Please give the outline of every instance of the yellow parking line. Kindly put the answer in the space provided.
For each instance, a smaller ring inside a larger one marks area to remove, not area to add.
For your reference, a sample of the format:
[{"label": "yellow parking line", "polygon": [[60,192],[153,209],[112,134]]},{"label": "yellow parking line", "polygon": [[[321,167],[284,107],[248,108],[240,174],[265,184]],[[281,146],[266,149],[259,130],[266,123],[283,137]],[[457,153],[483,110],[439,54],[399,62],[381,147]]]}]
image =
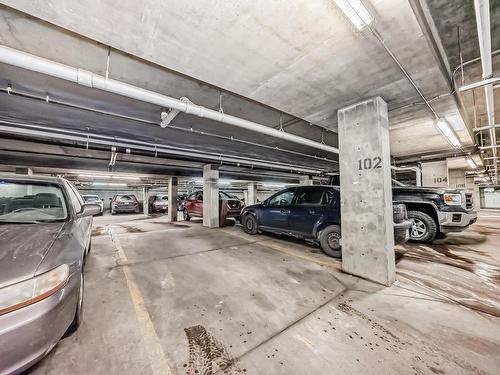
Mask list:
[{"label": "yellow parking line", "polygon": [[122,247],[118,236],[113,234],[111,227],[109,227],[109,234],[117,251],[120,262],[125,265],[122,268],[125,276],[130,295],[141,330],[143,335],[145,350],[149,357],[150,365],[154,375],[171,375],[172,373],[165,354],[161,345],[160,340],[150,316],[145,306],[144,300],[133,275],[129,267],[127,266],[128,260]]}]

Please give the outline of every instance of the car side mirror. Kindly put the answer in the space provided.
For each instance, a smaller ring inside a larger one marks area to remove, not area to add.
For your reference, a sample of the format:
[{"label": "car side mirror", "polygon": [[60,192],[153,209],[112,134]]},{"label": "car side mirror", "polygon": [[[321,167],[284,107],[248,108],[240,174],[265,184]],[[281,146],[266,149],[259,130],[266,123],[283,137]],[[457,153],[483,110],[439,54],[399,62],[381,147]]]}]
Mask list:
[{"label": "car side mirror", "polygon": [[281,199],[280,201],[280,205],[282,206],[286,206],[288,205],[288,201],[285,199]]},{"label": "car side mirror", "polygon": [[82,217],[93,216],[99,214],[101,209],[99,204],[84,204],[82,207],[81,211],[77,214],[77,217]]}]

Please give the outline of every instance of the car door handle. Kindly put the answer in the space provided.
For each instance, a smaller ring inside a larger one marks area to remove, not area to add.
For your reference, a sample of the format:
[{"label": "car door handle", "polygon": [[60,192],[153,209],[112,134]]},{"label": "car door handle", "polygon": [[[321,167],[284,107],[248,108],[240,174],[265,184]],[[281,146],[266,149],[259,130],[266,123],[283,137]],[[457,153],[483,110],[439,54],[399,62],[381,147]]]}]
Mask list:
[{"label": "car door handle", "polygon": [[313,215],[317,213],[316,212],[315,210],[309,210],[309,214]]},{"label": "car door handle", "polygon": [[284,209],[281,209],[280,212],[281,214],[285,214],[289,213],[289,211]]}]

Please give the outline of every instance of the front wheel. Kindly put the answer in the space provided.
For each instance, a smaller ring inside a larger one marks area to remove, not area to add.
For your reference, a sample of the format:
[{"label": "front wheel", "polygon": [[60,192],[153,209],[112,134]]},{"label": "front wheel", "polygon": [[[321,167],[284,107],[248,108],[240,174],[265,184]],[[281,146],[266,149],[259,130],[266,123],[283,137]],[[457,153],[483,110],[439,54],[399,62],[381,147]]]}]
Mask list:
[{"label": "front wheel", "polygon": [[320,245],[323,251],[328,255],[335,258],[341,258],[342,252],[341,230],[340,226],[336,225],[330,225],[321,231],[319,238]]},{"label": "front wheel", "polygon": [[191,218],[187,210],[185,208],[183,211],[183,217],[184,221],[190,221]]},{"label": "front wheel", "polygon": [[435,238],[437,234],[438,230],[436,223],[432,217],[426,213],[419,211],[408,211],[408,217],[412,222],[412,226],[410,230],[410,240],[415,242],[428,243],[432,242]]},{"label": "front wheel", "polygon": [[253,215],[248,214],[243,217],[243,219],[242,224],[245,232],[249,234],[250,234],[254,235],[258,233],[258,226],[257,221]]}]

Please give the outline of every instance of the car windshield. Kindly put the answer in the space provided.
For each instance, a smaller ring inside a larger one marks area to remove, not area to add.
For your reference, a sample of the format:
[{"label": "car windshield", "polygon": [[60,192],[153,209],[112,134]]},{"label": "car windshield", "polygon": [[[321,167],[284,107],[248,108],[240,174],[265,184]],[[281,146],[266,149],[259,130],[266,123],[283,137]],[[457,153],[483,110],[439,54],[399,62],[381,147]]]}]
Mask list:
[{"label": "car windshield", "polygon": [[219,190],[219,194],[220,198],[228,199],[229,198],[233,198],[228,194],[224,192],[220,191]]},{"label": "car windshield", "polygon": [[155,199],[158,201],[168,201],[168,196],[159,196]]},{"label": "car windshield", "polygon": [[87,202],[95,202],[99,201],[99,197],[97,196],[83,196],[84,201]]},{"label": "car windshield", "polygon": [[36,223],[66,220],[68,212],[64,195],[61,188],[56,185],[50,184],[10,181],[0,180],[0,224],[5,223]]}]

